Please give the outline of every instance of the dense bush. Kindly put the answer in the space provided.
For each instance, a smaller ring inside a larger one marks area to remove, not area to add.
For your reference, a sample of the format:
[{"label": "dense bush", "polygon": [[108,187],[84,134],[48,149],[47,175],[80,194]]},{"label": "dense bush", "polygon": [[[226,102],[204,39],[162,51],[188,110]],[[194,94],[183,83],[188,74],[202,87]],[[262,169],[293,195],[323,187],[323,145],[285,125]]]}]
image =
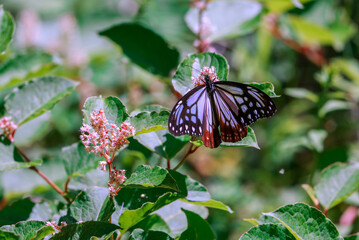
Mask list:
[{"label": "dense bush", "polygon": [[[202,240],[219,239],[340,239],[351,240],[358,239],[359,173],[359,34],[357,30],[359,21],[359,5],[357,1],[319,0],[243,0],[217,1],[157,0],[55,1],[4,0],[0,8],[0,224],[0,239],[198,239]],[[259,88],[275,100],[278,111],[272,118],[258,121],[248,128],[248,136],[236,143],[223,143],[217,148],[211,149],[204,146],[200,138],[187,135],[176,137],[168,132],[168,117],[177,100],[194,87],[192,80],[199,76],[197,72],[213,65],[219,80],[245,83]]]}]

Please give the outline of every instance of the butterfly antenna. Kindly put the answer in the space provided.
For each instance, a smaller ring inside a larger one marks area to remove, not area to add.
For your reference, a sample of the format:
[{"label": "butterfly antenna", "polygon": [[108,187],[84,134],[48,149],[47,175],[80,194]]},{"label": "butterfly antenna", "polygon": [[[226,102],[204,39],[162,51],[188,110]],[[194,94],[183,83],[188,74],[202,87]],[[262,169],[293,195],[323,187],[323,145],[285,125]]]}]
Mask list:
[{"label": "butterfly antenna", "polygon": [[185,64],[183,65],[191,68],[199,72],[200,72],[202,71],[198,69],[193,67],[194,66],[192,66]]}]

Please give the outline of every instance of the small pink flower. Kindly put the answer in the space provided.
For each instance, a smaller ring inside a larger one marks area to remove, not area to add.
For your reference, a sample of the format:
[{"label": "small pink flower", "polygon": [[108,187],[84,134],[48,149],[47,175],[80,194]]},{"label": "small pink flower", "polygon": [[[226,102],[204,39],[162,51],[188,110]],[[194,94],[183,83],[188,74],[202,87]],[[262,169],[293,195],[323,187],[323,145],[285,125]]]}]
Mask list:
[{"label": "small pink flower", "polygon": [[200,73],[200,75],[195,78],[196,77],[192,77],[191,79],[193,82],[194,86],[198,86],[206,84],[205,83],[205,76],[209,76],[210,80],[216,82],[214,81],[219,81],[216,74],[215,67],[213,66],[211,67],[203,67],[203,68]]},{"label": "small pink flower", "polygon": [[2,134],[5,135],[12,143],[14,140],[14,136],[15,132],[18,127],[15,123],[11,121],[11,116],[5,116],[0,119],[0,129],[4,130]]},{"label": "small pink flower", "polygon": [[107,162],[105,161],[100,161],[99,164],[100,168],[102,171],[106,171]]},{"label": "small pink flower", "polygon": [[82,134],[81,134],[80,138],[85,147],[88,152],[94,153],[102,156],[106,154],[113,153],[130,142],[127,139],[135,134],[135,129],[127,122],[123,122],[119,128],[116,124],[109,124],[104,112],[101,108],[98,112],[93,112],[90,116],[91,121],[91,125],[85,124],[80,128]]}]

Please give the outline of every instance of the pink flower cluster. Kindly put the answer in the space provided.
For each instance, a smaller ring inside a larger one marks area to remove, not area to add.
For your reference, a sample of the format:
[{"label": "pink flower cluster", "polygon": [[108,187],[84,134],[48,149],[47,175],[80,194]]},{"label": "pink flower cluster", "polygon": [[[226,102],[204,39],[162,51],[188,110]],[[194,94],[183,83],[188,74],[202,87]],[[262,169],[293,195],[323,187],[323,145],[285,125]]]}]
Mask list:
[{"label": "pink flower cluster", "polygon": [[58,231],[61,231],[62,228],[67,225],[66,222],[62,221],[61,223],[62,224],[58,226],[55,221],[48,221],[47,223],[46,221],[46,226],[49,226],[53,228]]},{"label": "pink flower cluster", "polygon": [[15,132],[18,127],[15,123],[11,121],[11,116],[5,116],[0,119],[0,129],[4,130],[2,134],[5,135],[12,143],[14,140],[14,136]]},{"label": "pink flower cluster", "polygon": [[117,195],[118,191],[121,189],[120,185],[127,179],[125,175],[126,170],[116,170],[116,168],[117,167],[113,166],[113,170],[111,170],[109,177],[109,181],[108,183],[110,195],[111,196],[113,197]]},{"label": "pink flower cluster", "polygon": [[113,154],[119,149],[125,145],[129,143],[128,138],[135,134],[135,129],[127,122],[123,122],[119,128],[116,124],[109,124],[107,119],[103,110],[100,109],[97,113],[93,112],[90,117],[91,121],[91,126],[85,123],[81,128],[81,134],[80,138],[84,145],[87,151],[93,153],[97,154],[101,156],[109,156],[111,152]]},{"label": "pink flower cluster", "polygon": [[213,66],[211,67],[203,67],[203,68],[200,73],[200,75],[195,78],[196,77],[192,77],[191,79],[193,82],[194,86],[198,86],[206,84],[205,83],[205,76],[209,76],[210,80],[213,81],[219,81],[216,74],[215,67]]}]

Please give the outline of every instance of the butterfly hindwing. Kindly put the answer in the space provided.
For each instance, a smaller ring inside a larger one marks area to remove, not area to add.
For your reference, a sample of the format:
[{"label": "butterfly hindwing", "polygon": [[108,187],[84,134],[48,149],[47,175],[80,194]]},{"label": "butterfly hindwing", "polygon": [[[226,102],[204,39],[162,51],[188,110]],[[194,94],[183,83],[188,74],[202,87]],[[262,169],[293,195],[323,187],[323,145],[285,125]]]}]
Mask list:
[{"label": "butterfly hindwing", "polygon": [[225,94],[220,91],[216,90],[213,94],[214,101],[215,105],[214,108],[215,108],[220,127],[221,139],[225,142],[237,142],[247,136],[247,127],[242,125],[238,120],[236,113],[237,112],[237,107]]},{"label": "butterfly hindwing", "polygon": [[263,118],[267,118],[273,116],[276,111],[276,107],[274,101],[266,94],[260,90],[252,86],[235,82],[223,81],[219,81],[214,83],[218,92],[232,110],[235,116],[240,124],[246,126],[254,122],[259,119]]},{"label": "butterfly hindwing", "polygon": [[204,125],[204,130],[202,138],[204,145],[211,148],[215,148],[219,146],[221,142],[221,139],[218,127],[218,123],[216,118],[215,113],[213,110],[213,106],[211,104],[210,99],[211,98],[207,97],[206,98],[204,106],[204,113],[203,117]]},{"label": "butterfly hindwing", "polygon": [[193,136],[203,136],[203,118],[205,102],[206,102],[207,97],[208,99],[204,84],[193,89],[182,97],[176,104],[173,108],[169,117],[168,126],[169,132],[174,135],[178,136],[186,134]]}]

